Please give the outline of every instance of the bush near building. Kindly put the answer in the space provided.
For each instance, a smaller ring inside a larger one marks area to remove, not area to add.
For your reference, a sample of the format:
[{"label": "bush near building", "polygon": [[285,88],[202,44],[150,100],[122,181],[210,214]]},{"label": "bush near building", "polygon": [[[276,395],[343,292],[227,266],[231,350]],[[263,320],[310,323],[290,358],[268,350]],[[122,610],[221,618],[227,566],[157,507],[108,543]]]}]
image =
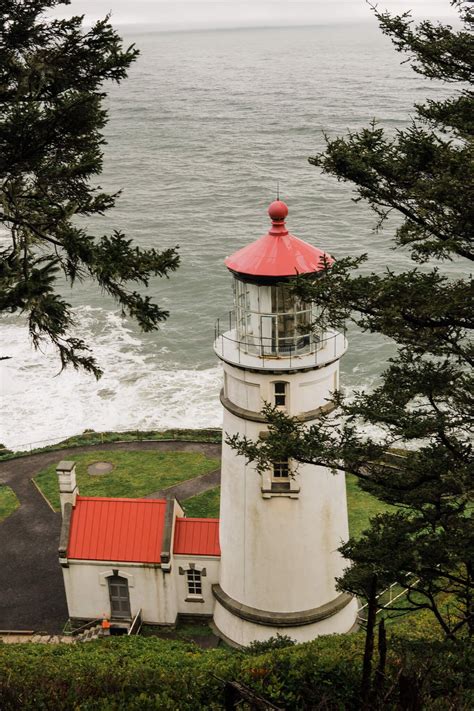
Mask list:
[{"label": "bush near building", "polygon": [[[323,636],[310,643],[254,654],[222,648],[207,651],[182,642],[137,637],[112,639],[76,645],[49,645],[29,644],[0,646],[0,695],[3,711],[47,709],[51,711],[67,709],[144,709],[192,711],[199,709],[219,709],[224,707],[224,681],[239,681],[280,708],[289,709],[359,709],[360,673],[364,642],[363,634]],[[407,708],[407,688],[418,708],[466,710],[473,707],[472,670],[469,660],[470,646],[441,643],[435,638],[436,632],[425,618],[421,625],[408,624],[409,638],[392,638],[384,683],[384,709]]]}]

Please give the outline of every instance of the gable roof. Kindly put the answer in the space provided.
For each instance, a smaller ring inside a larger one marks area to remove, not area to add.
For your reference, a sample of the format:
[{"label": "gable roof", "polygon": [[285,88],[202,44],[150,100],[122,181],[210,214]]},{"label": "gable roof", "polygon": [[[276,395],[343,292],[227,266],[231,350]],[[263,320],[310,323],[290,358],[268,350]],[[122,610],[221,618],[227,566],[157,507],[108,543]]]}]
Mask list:
[{"label": "gable roof", "polygon": [[219,519],[187,518],[181,517],[177,517],[176,521],[173,553],[178,554],[213,556],[221,556],[219,541]]},{"label": "gable roof", "polygon": [[166,500],[92,497],[78,496],[72,513],[67,556],[74,559],[99,560],[150,563],[159,563],[162,547],[166,505]]}]

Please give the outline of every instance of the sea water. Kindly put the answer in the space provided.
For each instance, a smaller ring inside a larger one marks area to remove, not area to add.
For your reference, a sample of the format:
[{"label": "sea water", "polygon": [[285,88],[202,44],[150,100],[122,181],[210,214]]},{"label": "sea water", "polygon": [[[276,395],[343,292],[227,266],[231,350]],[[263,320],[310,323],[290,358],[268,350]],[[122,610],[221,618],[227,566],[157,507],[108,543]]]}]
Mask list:
[{"label": "sea water", "polygon": [[[70,368],[60,373],[59,359],[51,347],[33,351],[23,317],[12,314],[1,319],[2,361],[2,406],[0,441],[12,448],[80,433],[87,428],[98,430],[220,426],[222,418],[218,395],[223,375],[212,349],[215,319],[232,307],[231,277],[222,263],[225,257],[265,233],[269,224],[266,208],[276,196],[277,181],[290,210],[287,224],[292,233],[336,256],[369,254],[368,268],[380,273],[388,267],[399,271],[409,265],[408,255],[389,243],[397,222],[392,220],[380,235],[373,230],[375,218],[365,204],[353,202],[354,190],[308,164],[307,158],[324,149],[324,132],[333,137],[365,127],[374,118],[391,133],[408,125],[414,102],[446,94],[448,90],[415,74],[375,25],[231,30],[168,33],[123,28],[124,40],[139,47],[142,53],[121,86],[107,86],[109,119],[101,186],[108,191],[123,191],[115,209],[103,217],[80,222],[97,236],[120,229],[142,246],[162,249],[179,244],[181,267],[168,279],[154,279],[148,292],[171,315],[158,331],[146,335],[91,283],[76,284],[73,290],[61,284],[61,292],[72,306],[76,322],[74,332],[90,345],[105,375],[99,380]],[[350,348],[341,365],[343,386],[349,391],[373,387],[394,349],[389,340],[353,329],[349,330]]]}]

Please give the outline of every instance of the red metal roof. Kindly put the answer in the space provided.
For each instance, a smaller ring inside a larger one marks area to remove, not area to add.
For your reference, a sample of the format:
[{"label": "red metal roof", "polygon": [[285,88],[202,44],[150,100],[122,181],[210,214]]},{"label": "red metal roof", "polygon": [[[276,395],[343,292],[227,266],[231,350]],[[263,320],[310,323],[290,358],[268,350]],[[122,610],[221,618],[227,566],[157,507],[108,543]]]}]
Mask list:
[{"label": "red metal roof", "polygon": [[225,264],[231,271],[246,275],[264,277],[289,277],[298,274],[312,273],[320,271],[324,268],[324,257],[330,265],[334,262],[333,258],[328,254],[289,233],[286,228],[284,220],[289,211],[286,204],[279,200],[272,203],[269,207],[268,212],[272,220],[272,226],[268,233],[249,245],[241,249],[226,259]]},{"label": "red metal roof", "polygon": [[89,497],[78,496],[73,510],[67,554],[69,558],[79,559],[151,563],[160,563],[166,506],[166,500]]},{"label": "red metal roof", "polygon": [[175,526],[174,549],[175,554],[199,555],[214,556],[220,556],[219,533],[219,519],[185,518],[177,517]]}]

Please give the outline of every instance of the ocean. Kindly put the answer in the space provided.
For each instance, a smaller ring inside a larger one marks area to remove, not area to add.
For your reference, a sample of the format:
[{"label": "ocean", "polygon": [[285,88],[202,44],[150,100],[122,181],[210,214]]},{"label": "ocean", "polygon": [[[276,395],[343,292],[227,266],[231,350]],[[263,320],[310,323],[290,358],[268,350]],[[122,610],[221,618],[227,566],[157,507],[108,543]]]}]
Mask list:
[{"label": "ocean", "polygon": [[[353,187],[336,181],[308,164],[307,158],[324,148],[324,133],[334,136],[365,127],[374,118],[391,133],[407,125],[415,102],[449,93],[446,88],[415,74],[375,25],[355,24],[298,28],[165,32],[121,27],[126,44],[134,42],[142,52],[124,84],[107,86],[109,121],[106,131],[104,171],[99,181],[104,190],[123,191],[113,212],[82,223],[99,236],[120,228],[140,245],[160,249],[178,244],[182,263],[170,279],[155,279],[148,293],[170,312],[170,318],[156,333],[144,334],[89,282],[59,289],[74,308],[76,333],[89,342],[105,374],[98,383],[89,375],[69,369],[59,374],[59,361],[53,350],[33,351],[22,316],[8,315],[0,320],[3,355],[11,358],[1,362],[2,410],[0,424],[0,442],[16,450],[90,430],[221,426],[222,416],[218,397],[222,373],[212,348],[215,319],[232,307],[231,277],[223,265],[225,257],[268,231],[267,205],[275,198],[277,183],[290,211],[287,224],[291,232],[337,257],[368,253],[367,269],[381,272],[388,267],[399,271],[410,264],[407,253],[392,248],[389,238],[398,224],[394,218],[380,235],[373,231],[375,217],[363,203],[355,203]],[[348,392],[374,386],[394,348],[388,340],[349,328],[349,350],[341,365],[341,383]]]}]

